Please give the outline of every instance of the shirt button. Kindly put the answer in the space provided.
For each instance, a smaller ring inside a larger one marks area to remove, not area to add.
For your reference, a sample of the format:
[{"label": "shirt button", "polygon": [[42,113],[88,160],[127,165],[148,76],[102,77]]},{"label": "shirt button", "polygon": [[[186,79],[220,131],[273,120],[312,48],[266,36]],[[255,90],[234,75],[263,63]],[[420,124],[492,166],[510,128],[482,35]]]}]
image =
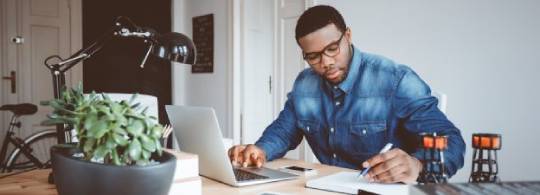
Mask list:
[{"label": "shirt button", "polygon": [[332,88],[337,89],[338,89],[338,86],[335,86]]},{"label": "shirt button", "polygon": [[334,152],[333,157],[333,158],[337,158],[337,156]]},{"label": "shirt button", "polygon": [[362,135],[363,133],[365,135],[367,132],[366,128],[365,130],[364,128],[362,131]]},{"label": "shirt button", "polygon": [[334,128],[330,128],[330,130],[333,134],[334,131]]},{"label": "shirt button", "polygon": [[339,101],[334,104],[337,106],[339,106],[341,103]]}]

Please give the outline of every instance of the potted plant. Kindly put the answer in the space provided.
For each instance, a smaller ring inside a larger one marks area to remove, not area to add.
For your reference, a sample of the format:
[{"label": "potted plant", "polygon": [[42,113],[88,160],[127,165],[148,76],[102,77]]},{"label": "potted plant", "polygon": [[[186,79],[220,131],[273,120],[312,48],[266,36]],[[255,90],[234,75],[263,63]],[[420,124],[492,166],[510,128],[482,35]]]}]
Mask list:
[{"label": "potted plant", "polygon": [[75,129],[78,143],[57,145],[51,148],[52,163],[54,180],[59,194],[108,194],[115,195],[122,194],[167,195],[171,185],[176,164],[175,157],[168,153],[162,151],[160,140],[162,135],[163,127],[157,123],[156,118],[145,114],[146,109],[142,109],[139,104],[134,102],[135,95],[128,101],[113,101],[105,94],[98,95],[94,93],[87,95],[83,94],[81,84],[77,88],[64,90],[61,97],[42,104],[51,106],[54,110],[43,123],[50,124],[68,124]]}]

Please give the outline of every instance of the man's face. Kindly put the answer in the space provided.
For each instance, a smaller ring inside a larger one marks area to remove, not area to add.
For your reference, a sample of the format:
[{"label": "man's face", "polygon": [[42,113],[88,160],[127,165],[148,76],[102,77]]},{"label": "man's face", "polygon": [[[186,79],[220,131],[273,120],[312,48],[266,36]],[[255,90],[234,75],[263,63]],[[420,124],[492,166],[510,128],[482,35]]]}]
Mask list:
[{"label": "man's face", "polygon": [[336,85],[342,82],[346,77],[348,72],[351,55],[350,45],[351,41],[351,33],[349,28],[343,34],[334,24],[330,24],[305,36],[301,37],[298,41],[303,52],[304,58],[315,72],[332,84]]}]

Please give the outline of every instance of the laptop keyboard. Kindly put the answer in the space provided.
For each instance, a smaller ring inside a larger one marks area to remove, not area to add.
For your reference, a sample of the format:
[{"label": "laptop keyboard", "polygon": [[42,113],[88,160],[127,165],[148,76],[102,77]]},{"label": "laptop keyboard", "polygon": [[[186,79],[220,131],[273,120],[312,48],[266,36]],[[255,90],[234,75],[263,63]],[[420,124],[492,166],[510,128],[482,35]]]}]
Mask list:
[{"label": "laptop keyboard", "polygon": [[235,176],[237,181],[255,180],[262,179],[266,179],[270,177],[260,175],[246,171],[239,169],[233,169],[234,171]]}]

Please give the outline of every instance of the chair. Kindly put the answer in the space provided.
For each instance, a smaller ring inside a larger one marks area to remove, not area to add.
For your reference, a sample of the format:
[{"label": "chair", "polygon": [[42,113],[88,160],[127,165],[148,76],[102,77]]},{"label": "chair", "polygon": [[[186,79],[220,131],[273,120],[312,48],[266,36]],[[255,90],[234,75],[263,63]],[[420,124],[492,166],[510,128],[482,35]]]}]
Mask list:
[{"label": "chair", "polygon": [[[157,97],[149,95],[142,94],[138,94],[134,102],[139,103],[140,103],[140,108],[144,108],[148,107],[146,114],[149,116],[153,116],[157,118],[156,122],[159,121],[158,114],[158,102]],[[129,101],[131,98],[133,94],[117,93],[104,93],[108,96],[114,101],[120,101],[124,100]]]},{"label": "chair", "polygon": [[443,93],[435,91],[432,91],[431,95],[437,98],[438,100],[438,108],[445,114],[446,114],[447,100],[447,95]]}]

